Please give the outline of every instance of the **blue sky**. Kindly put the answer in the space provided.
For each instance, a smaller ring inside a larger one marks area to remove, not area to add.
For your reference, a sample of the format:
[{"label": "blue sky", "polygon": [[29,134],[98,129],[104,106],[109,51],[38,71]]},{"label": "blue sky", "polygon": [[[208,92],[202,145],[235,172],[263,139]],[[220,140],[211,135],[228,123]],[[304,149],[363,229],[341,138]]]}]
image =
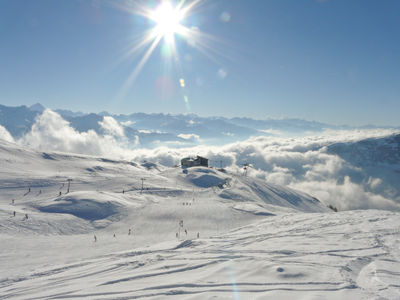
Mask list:
[{"label": "blue sky", "polygon": [[[246,116],[256,118],[294,117],[337,124],[361,125],[365,124],[388,125],[399,125],[400,97],[400,0],[269,0],[261,1],[227,0],[205,1],[181,22],[188,27],[195,27],[213,37],[203,41],[207,47],[204,54],[178,35],[175,42],[179,53],[179,62],[161,54],[162,42],[155,50],[135,80],[125,92],[121,93],[122,87],[143,56],[143,51],[125,59],[121,59],[132,44],[133,39],[155,25],[150,20],[118,8],[109,1],[1,0],[0,5],[0,103],[6,105],[32,104],[38,102],[50,108],[64,108],[89,112],[109,111],[115,113],[149,112],[178,113],[193,113],[203,116]],[[143,1],[153,8],[157,1]],[[128,7],[136,1],[120,1]],[[180,87],[180,78],[185,79],[185,88]]]}]

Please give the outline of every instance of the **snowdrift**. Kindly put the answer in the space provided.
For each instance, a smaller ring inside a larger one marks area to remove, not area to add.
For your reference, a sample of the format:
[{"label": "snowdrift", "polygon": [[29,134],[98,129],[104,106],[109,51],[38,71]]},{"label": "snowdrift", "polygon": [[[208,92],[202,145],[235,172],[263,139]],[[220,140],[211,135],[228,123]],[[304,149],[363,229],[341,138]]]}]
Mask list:
[{"label": "snowdrift", "polygon": [[139,164],[96,157],[32,151],[13,144],[0,141],[0,270],[0,297],[11,299],[73,298],[80,299],[158,299],[207,299],[211,298],[264,299],[320,298],[329,299],[373,299],[380,298],[395,299],[399,292],[400,241],[399,226],[399,213],[383,211],[357,211],[334,213],[318,200],[304,193],[256,179],[211,168],[197,167],[186,169],[161,167],[154,163]]},{"label": "snowdrift", "polygon": [[121,206],[117,201],[116,197],[105,193],[83,191],[81,192],[75,192],[59,198],[55,199],[54,204],[51,204],[37,207],[41,212],[53,213],[70,214],[83,219],[91,221],[103,219],[114,215],[120,211]]},{"label": "snowdrift", "polygon": [[[81,259],[81,261],[43,266],[17,276],[6,277],[6,272],[0,282],[0,294],[6,299],[46,299],[61,298],[84,299],[307,299],[399,299],[400,235],[394,229],[400,225],[398,213],[371,210],[343,212],[336,214],[292,214],[267,218],[249,225],[205,239],[173,240],[144,247]],[[95,253],[98,248],[106,249],[106,242],[93,245],[83,244],[86,252]],[[118,238],[114,243],[123,244]]]}]

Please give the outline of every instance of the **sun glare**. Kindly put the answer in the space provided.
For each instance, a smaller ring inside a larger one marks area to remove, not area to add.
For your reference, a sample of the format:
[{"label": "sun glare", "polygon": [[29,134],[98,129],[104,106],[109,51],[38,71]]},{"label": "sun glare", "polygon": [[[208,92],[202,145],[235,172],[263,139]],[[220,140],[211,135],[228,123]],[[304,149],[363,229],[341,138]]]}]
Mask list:
[{"label": "sun glare", "polygon": [[[128,50],[124,56],[126,58],[142,52],[143,54],[136,66],[127,78],[117,96],[120,99],[124,98],[132,84],[154,51],[163,43],[160,54],[167,67],[171,61],[178,72],[179,80],[179,85],[183,93],[186,106],[190,111],[189,99],[185,91],[188,87],[185,81],[183,72],[182,61],[179,56],[179,45],[185,43],[190,47],[200,52],[209,58],[215,61],[214,54],[225,57],[225,50],[220,52],[212,46],[221,41],[212,35],[202,32],[196,24],[188,25],[193,22],[193,15],[196,10],[206,0],[164,0],[150,1],[144,0],[129,1],[130,5],[119,2],[115,2],[116,6],[132,14],[141,16],[148,20],[152,27],[141,33],[137,38],[132,40],[132,44],[128,48]],[[182,38],[178,41],[174,41],[177,36]],[[153,4],[159,2],[159,6],[153,6]]]},{"label": "sun glare", "polygon": [[174,8],[170,2],[165,2],[165,1],[157,7],[152,13],[150,17],[156,24],[154,31],[155,35],[162,36],[167,43],[173,43],[174,39],[174,35],[182,32],[183,27],[180,23],[184,16],[182,11],[177,7]]}]

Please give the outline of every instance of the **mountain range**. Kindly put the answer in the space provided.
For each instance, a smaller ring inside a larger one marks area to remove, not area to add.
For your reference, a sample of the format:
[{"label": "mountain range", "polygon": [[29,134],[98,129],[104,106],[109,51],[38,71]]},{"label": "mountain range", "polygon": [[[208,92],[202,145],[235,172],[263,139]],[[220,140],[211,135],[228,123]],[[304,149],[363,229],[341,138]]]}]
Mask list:
[{"label": "mountain range", "polygon": [[[274,119],[258,120],[247,118],[201,117],[194,114],[180,114],[176,115],[166,114],[148,114],[139,112],[128,114],[111,114],[107,112],[95,113],[84,113],[61,109],[54,109],[60,116],[69,122],[71,127],[80,132],[85,132],[91,129],[100,134],[105,132],[99,124],[105,116],[111,116],[123,126],[126,137],[131,140],[138,137],[142,146],[149,147],[159,146],[161,142],[173,143],[177,146],[182,145],[187,146],[194,145],[200,142],[218,144],[243,140],[251,136],[280,134],[289,135],[320,132],[326,129],[350,129],[350,126],[338,126],[312,121],[297,119]],[[0,105],[0,124],[8,130],[13,137],[17,139],[30,131],[36,119],[46,108],[38,103],[29,107],[25,106],[12,107]]]}]

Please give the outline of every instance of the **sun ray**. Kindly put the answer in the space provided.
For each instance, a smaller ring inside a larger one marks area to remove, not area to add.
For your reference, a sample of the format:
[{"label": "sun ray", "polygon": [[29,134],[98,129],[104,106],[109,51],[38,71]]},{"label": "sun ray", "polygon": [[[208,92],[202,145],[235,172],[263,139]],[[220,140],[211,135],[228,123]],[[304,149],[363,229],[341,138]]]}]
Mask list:
[{"label": "sun ray", "polygon": [[[186,41],[188,45],[219,65],[222,65],[218,58],[226,58],[228,52],[226,47],[218,49],[218,45],[224,45],[223,41],[201,31],[196,27],[191,29],[188,25],[188,18],[198,11],[205,0],[195,0],[191,1],[183,0],[178,1],[168,0],[159,0],[158,5],[154,6],[154,2],[136,1],[130,2],[124,6],[120,1],[115,4],[118,8],[132,14],[138,15],[147,20],[152,27],[138,37],[132,40],[129,46],[122,56],[121,61],[129,59],[144,52],[138,63],[124,83],[119,93],[119,98],[125,97],[128,92],[130,87],[134,82],[145,65],[150,58],[157,46],[162,44],[161,53],[165,67],[163,72],[168,72],[172,64],[176,69],[179,81],[184,80],[184,69],[179,54],[178,43]],[[180,84],[181,91],[187,108],[189,108],[189,99],[186,93],[186,85]],[[175,39],[178,35],[182,39]],[[148,45],[151,45],[145,50]]]},{"label": "sun ray", "polygon": [[126,59],[131,59],[141,53],[143,49],[154,41],[155,37],[151,34],[150,30],[144,34],[134,39],[130,42],[128,46],[127,45],[123,51],[122,49],[122,55],[120,59],[118,60],[117,64],[119,64],[123,63]]},{"label": "sun ray", "polygon": [[158,36],[152,43],[138,64],[125,82],[120,92],[119,98],[125,96],[132,83],[133,83],[145,64],[150,57],[152,53],[156,47],[159,43],[162,37]]}]

